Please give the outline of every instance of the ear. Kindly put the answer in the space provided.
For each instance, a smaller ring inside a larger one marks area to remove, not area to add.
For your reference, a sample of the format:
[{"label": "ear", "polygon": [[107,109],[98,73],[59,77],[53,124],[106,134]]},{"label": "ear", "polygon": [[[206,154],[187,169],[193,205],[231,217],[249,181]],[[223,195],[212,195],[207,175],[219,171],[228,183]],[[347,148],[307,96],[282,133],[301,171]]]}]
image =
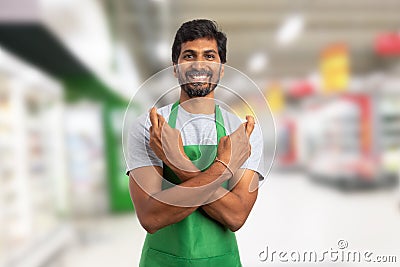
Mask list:
[{"label": "ear", "polygon": [[224,73],[224,68],[225,64],[221,63],[220,80],[222,77],[223,79]]}]

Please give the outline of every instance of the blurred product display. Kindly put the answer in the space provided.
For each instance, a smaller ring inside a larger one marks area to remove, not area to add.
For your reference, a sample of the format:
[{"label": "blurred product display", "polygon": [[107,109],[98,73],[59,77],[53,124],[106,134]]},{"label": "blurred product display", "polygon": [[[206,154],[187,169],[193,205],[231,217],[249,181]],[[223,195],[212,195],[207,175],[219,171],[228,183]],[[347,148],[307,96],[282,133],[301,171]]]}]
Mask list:
[{"label": "blurred product display", "polygon": [[295,119],[287,117],[282,119],[278,121],[278,130],[277,128],[278,134],[278,150],[277,154],[276,163],[278,168],[287,170],[300,167],[299,165],[298,144],[297,144],[299,136],[298,131],[298,127]]},{"label": "blurred product display", "polygon": [[400,94],[388,94],[384,96],[379,106],[380,119],[381,123],[380,132],[381,147],[384,152],[382,156],[382,162],[385,168],[392,173],[396,173],[400,168],[400,103]]},{"label": "blurred product display", "polygon": [[[387,112],[381,108],[387,100],[382,92],[374,95],[371,91],[370,94],[348,93],[332,99],[324,99],[322,104],[315,101],[307,107],[311,109],[305,117],[303,133],[305,139],[309,141],[304,147],[306,151],[306,168],[311,177],[317,180],[337,185],[345,189],[361,187],[375,187],[384,186],[393,187],[398,181],[396,165],[389,168],[385,159],[390,152],[390,148],[387,144],[387,140],[399,140],[400,132],[387,131],[393,130],[393,126],[387,118]],[[394,142],[392,146],[397,149],[399,145]],[[391,113],[392,117],[394,108]]]},{"label": "blurred product display", "polygon": [[104,151],[104,136],[102,135],[103,129],[101,114],[101,107],[98,105],[86,103],[81,104],[71,104],[66,107],[65,112],[65,133],[66,143],[67,167],[69,171],[70,193],[73,197],[70,201],[71,203],[71,212],[74,217],[100,216],[108,212],[106,181],[106,171]]},{"label": "blurred product display", "polygon": [[[18,266],[28,263],[46,261],[46,254],[51,255],[66,242],[65,233],[67,228],[61,220],[61,216],[65,216],[67,212],[66,193],[68,186],[65,174],[64,146],[62,89],[58,83],[12,57],[4,54],[3,60],[0,64],[0,112],[0,202],[1,211],[0,222],[0,262],[9,266]],[[43,246],[42,240],[48,240],[52,246]],[[43,257],[38,258],[41,253]]]}]

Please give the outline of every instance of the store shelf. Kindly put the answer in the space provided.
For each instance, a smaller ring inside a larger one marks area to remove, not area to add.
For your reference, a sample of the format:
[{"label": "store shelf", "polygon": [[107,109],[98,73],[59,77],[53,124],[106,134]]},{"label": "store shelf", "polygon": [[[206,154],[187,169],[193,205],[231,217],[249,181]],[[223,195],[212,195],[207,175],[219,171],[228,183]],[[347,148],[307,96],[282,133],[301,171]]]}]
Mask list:
[{"label": "store shelf", "polygon": [[[395,95],[388,97],[383,97],[380,102],[379,109],[380,111],[379,116],[381,124],[381,128],[379,132],[381,141],[383,148],[384,155],[395,149],[400,149],[400,97]],[[400,162],[398,165],[400,166]]]},{"label": "store shelf", "polygon": [[[62,135],[55,134],[52,127],[62,128],[62,114],[53,109],[62,107],[62,92],[58,84],[43,74],[39,74],[34,82],[25,79],[21,76],[29,67],[22,62],[17,61],[18,69],[7,70],[9,66],[0,61],[0,158],[1,162],[0,171],[0,229],[0,262],[1,266],[40,266],[57,248],[58,244],[63,243],[63,230],[58,230],[62,224],[61,219],[57,217],[58,209],[55,190],[58,182],[65,184],[65,175],[62,169],[57,170],[52,167],[64,164],[62,151],[56,149],[61,143]],[[44,248],[41,242],[49,244],[50,248]],[[5,68],[7,75],[3,74]]]}]

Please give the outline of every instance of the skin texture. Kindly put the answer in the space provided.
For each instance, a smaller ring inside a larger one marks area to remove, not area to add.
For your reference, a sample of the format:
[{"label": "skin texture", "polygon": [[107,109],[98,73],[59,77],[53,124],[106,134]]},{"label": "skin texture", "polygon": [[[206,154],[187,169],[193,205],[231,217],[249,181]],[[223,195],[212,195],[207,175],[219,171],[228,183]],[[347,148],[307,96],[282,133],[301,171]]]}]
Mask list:
[{"label": "skin texture", "polygon": [[[152,108],[149,112],[151,122],[150,133],[150,146],[158,157],[173,170],[182,182],[180,185],[161,191],[162,175],[162,168],[157,166],[148,166],[135,169],[129,172],[130,180],[129,185],[132,200],[135,206],[138,218],[141,224],[147,232],[153,233],[166,226],[180,221],[199,208],[203,209],[210,217],[227,227],[232,231],[237,231],[245,222],[257,198],[258,176],[254,171],[240,168],[250,155],[251,151],[249,139],[254,127],[254,117],[246,116],[247,121],[239,126],[237,130],[230,135],[220,139],[217,152],[217,157],[228,165],[234,173],[233,177],[223,164],[216,161],[205,172],[200,172],[191,162],[183,152],[182,140],[179,130],[171,128],[162,116],[158,114],[156,108]],[[178,63],[175,67],[175,75],[181,82],[192,83],[181,89],[180,104],[187,112],[209,114],[214,112],[214,97],[213,84],[219,80],[223,75],[224,70],[218,55],[216,41],[202,38],[182,44]],[[190,73],[202,75],[206,73],[212,73],[206,82],[191,79]],[[188,93],[188,88],[193,91],[210,91],[207,95],[195,97]],[[229,179],[230,191],[223,188],[221,184]]]}]

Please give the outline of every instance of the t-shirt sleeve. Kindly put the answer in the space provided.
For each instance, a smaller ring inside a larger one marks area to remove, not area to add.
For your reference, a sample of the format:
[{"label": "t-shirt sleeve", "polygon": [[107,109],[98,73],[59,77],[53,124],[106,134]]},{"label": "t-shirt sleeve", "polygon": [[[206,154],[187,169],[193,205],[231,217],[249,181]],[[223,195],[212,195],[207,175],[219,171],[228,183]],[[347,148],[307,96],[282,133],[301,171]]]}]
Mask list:
[{"label": "t-shirt sleeve", "polygon": [[126,171],[127,175],[131,170],[141,167],[148,166],[158,166],[162,167],[163,165],[162,161],[157,157],[151,148],[149,144],[149,140],[150,136],[149,129],[151,124],[150,122],[148,113],[146,113],[137,118],[130,126],[127,138],[127,144],[125,148],[126,150],[125,154],[126,158]]},{"label": "t-shirt sleeve", "polygon": [[265,159],[263,149],[264,151],[264,145],[262,132],[261,127],[257,124],[256,123],[253,131],[250,137],[251,151],[251,155],[241,167],[242,168],[249,169],[254,171],[258,173],[259,175],[260,180],[263,180],[266,176],[268,172],[268,168]]}]

